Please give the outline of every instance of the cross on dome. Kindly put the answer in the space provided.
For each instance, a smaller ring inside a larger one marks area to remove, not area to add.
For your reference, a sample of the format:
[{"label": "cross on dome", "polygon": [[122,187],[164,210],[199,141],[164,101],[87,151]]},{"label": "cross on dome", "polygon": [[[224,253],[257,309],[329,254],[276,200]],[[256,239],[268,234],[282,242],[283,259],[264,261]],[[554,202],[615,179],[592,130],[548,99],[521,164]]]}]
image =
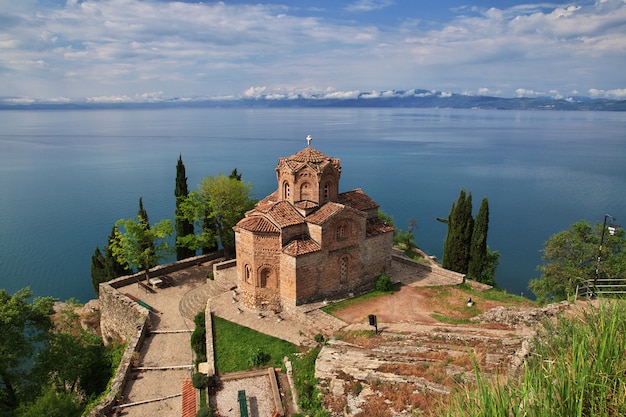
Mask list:
[{"label": "cross on dome", "polygon": [[310,143],[312,139],[312,134],[311,136],[310,134],[306,136],[307,144],[307,146],[310,146]]}]

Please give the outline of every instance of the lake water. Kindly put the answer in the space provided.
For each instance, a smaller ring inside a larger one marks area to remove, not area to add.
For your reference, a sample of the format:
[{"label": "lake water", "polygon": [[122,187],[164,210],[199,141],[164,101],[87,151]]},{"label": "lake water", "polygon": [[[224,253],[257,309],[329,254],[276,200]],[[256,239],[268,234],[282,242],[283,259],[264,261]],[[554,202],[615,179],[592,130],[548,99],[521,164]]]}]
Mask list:
[{"label": "lake water", "polygon": [[502,254],[496,277],[498,284],[511,292],[528,294],[528,280],[537,277],[543,245],[549,236],[578,220],[601,221],[607,212],[626,224],[626,113],[598,112],[543,112],[422,109],[167,109],[149,110],[0,111],[0,287],[11,293],[28,284],[37,295],[49,295],[63,299],[73,297],[83,302],[94,297],[90,276],[91,256],[97,244],[102,248],[116,219],[135,217],[141,195],[151,222],[174,217],[175,168],[179,153],[183,157],[191,190],[207,175],[229,174],[235,166],[254,187],[254,195],[260,199],[277,188],[275,170],[278,158],[292,155],[306,146],[305,135],[313,135],[313,147],[342,161],[341,192],[360,187],[394,217],[398,227],[406,229],[411,218],[416,219],[416,243],[428,253],[441,257],[447,227],[434,219],[447,216],[462,187],[472,192],[475,213],[483,196],[488,196],[490,209],[489,246]]}]

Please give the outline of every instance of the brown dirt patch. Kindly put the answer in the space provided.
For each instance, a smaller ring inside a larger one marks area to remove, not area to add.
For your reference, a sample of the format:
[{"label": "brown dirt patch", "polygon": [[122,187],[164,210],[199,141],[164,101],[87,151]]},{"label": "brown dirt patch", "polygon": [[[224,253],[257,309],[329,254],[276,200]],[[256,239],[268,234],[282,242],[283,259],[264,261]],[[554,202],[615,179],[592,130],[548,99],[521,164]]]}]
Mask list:
[{"label": "brown dirt patch", "polygon": [[333,315],[350,324],[367,322],[369,314],[375,314],[379,323],[404,323],[435,324],[440,322],[432,317],[433,313],[455,319],[467,319],[504,304],[497,301],[485,299],[479,294],[472,295],[473,307],[467,307],[468,293],[463,289],[452,286],[440,287],[415,287],[404,285],[397,291],[391,294],[364,300],[353,305],[333,311]]},{"label": "brown dirt patch", "polygon": [[433,300],[424,295],[414,287],[406,286],[402,286],[399,291],[386,295],[366,300],[357,304],[336,311],[332,313],[342,320],[348,323],[355,323],[367,321],[368,314],[375,314],[379,322],[393,323],[398,322],[421,323],[427,324],[438,322],[429,315],[434,311]]}]

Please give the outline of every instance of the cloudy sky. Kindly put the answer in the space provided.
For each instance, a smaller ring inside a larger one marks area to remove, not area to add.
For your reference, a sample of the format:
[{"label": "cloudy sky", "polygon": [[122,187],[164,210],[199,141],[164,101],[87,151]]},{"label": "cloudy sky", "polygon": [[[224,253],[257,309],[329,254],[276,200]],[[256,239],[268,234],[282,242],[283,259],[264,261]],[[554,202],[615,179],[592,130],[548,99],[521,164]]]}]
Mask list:
[{"label": "cloudy sky", "polygon": [[509,97],[542,95],[557,96],[580,95],[626,99],[626,0],[577,0],[540,3],[514,0],[241,0],[217,2],[207,1],[131,0],[0,0],[0,96],[17,100],[155,100],[179,97],[243,97],[264,94],[322,93],[334,97],[357,92],[424,88],[456,93]]}]

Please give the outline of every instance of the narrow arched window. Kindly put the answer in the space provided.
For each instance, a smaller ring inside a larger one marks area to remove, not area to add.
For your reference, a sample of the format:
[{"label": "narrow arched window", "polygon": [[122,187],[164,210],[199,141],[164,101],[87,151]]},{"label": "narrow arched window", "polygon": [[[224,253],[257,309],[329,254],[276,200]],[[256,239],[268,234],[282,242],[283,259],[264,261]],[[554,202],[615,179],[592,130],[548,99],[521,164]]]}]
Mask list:
[{"label": "narrow arched window", "polygon": [[348,257],[345,256],[341,258],[340,265],[340,282],[342,283],[346,282],[348,275]]},{"label": "narrow arched window", "polygon": [[251,269],[249,265],[247,263],[245,266],[245,281],[246,283],[250,283],[251,279]]},{"label": "narrow arched window", "polygon": [[330,198],[330,183],[325,183],[324,188],[324,193],[323,200],[324,202],[328,202]]},{"label": "narrow arched window", "polygon": [[269,287],[273,287],[272,279],[272,273],[270,269],[266,268],[261,271],[259,286],[259,287],[264,288]]},{"label": "narrow arched window", "polygon": [[289,199],[290,197],[290,186],[288,182],[284,182],[283,187],[283,198],[285,199]]},{"label": "narrow arched window", "polygon": [[343,224],[342,224],[338,226],[336,230],[336,239],[342,239],[346,237],[346,226]]}]

